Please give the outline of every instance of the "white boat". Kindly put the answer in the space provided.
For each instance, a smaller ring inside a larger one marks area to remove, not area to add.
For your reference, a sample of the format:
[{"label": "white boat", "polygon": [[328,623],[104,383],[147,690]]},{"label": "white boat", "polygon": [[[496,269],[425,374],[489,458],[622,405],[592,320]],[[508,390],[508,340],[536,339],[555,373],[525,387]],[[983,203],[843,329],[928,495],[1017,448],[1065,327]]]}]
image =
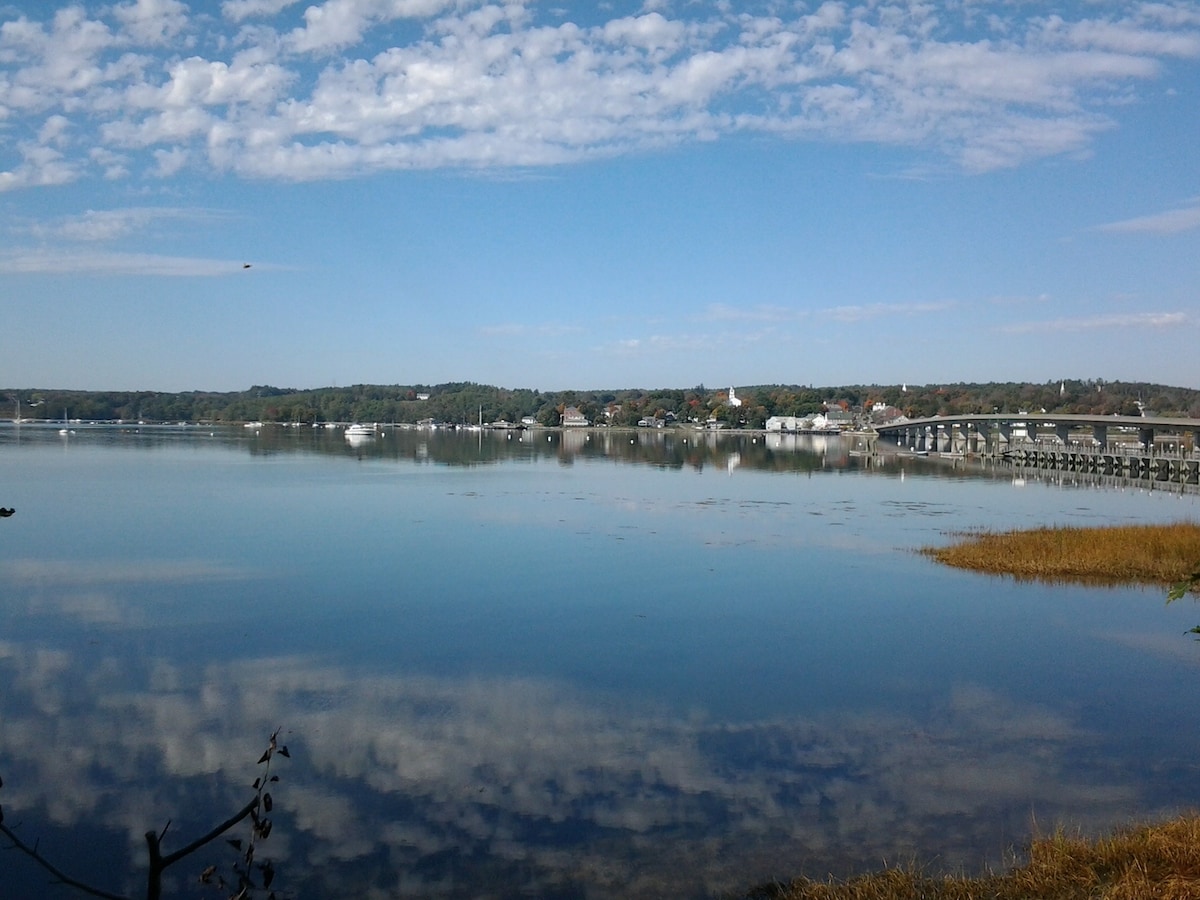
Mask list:
[{"label": "white boat", "polygon": [[346,436],[373,436],[375,433],[375,427],[356,423],[349,425],[346,429]]}]

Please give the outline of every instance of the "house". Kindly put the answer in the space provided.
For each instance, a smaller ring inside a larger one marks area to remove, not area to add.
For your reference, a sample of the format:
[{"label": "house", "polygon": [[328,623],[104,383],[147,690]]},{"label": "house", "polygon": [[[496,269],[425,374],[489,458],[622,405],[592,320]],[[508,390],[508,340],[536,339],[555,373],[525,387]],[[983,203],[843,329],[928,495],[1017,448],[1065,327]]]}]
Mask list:
[{"label": "house", "polygon": [[564,411],[562,418],[562,427],[585,427],[590,424],[587,418],[583,416],[576,406],[568,406]]},{"label": "house", "polygon": [[795,416],[772,416],[766,420],[765,427],[768,432],[795,432],[800,430],[800,419]]}]

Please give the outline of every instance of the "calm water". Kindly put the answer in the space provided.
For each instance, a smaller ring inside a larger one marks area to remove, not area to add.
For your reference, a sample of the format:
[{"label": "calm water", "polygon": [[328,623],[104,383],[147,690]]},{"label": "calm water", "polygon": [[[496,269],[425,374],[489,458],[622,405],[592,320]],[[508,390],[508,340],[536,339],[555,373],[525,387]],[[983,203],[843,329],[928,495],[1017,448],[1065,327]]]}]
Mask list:
[{"label": "calm water", "polygon": [[[1200,619],[1194,603],[1165,607],[1161,590],[1037,586],[942,569],[911,551],[971,528],[1200,519],[1200,497],[1027,481],[910,457],[868,467],[837,440],[632,434],[452,435],[394,431],[356,447],[328,430],[80,429],[65,437],[50,429],[0,427],[0,504],[18,509],[0,524],[0,794],[6,820],[64,868],[110,890],[138,893],[145,832],[170,822],[169,851],[242,805],[268,734],[280,725],[293,757],[277,769],[275,830],[259,852],[276,860],[277,886],[297,897],[398,896],[703,897],[794,874],[843,874],[914,856],[934,867],[1004,865],[1038,827],[1103,828],[1200,804],[1196,689],[1200,648],[1183,633]],[[15,852],[0,853],[0,895],[68,897]],[[232,862],[233,850],[216,843],[177,867],[176,896],[205,895],[194,882],[204,864]]]}]

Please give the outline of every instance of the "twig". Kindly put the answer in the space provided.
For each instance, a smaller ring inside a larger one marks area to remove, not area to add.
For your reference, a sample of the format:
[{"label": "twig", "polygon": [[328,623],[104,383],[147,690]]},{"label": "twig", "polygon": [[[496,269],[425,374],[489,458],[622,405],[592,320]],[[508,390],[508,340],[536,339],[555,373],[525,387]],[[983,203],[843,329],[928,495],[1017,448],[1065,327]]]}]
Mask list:
[{"label": "twig", "polygon": [[[256,796],[240,810],[224,822],[214,828],[207,834],[184,847],[162,858],[161,868],[165,869],[182,858],[194,852],[204,845],[215,839],[251,814],[259,804],[259,800]],[[147,840],[154,836],[154,832],[147,832]]]},{"label": "twig", "polygon": [[128,898],[99,889],[71,877],[61,871],[40,854],[36,847],[31,847],[24,843],[8,826],[0,824],[0,833],[7,837],[14,847],[26,854],[62,883],[88,894],[108,900],[128,900]]}]

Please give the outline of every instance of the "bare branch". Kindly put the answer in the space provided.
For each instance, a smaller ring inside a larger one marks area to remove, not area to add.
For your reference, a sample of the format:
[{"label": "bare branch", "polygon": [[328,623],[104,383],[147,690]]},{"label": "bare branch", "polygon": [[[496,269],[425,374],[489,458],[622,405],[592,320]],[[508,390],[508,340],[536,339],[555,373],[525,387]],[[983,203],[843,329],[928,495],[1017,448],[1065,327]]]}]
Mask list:
[{"label": "bare branch", "polygon": [[218,825],[207,834],[184,847],[162,858],[161,867],[165,869],[174,863],[196,851],[201,847],[215,839],[251,814],[260,805],[257,795],[240,810],[224,822]]},{"label": "bare branch", "polygon": [[36,847],[31,847],[26,844],[7,826],[0,823],[0,833],[7,837],[14,847],[27,855],[55,877],[61,883],[93,896],[103,898],[107,900],[128,900],[128,898],[99,889],[66,875],[40,854]]}]

